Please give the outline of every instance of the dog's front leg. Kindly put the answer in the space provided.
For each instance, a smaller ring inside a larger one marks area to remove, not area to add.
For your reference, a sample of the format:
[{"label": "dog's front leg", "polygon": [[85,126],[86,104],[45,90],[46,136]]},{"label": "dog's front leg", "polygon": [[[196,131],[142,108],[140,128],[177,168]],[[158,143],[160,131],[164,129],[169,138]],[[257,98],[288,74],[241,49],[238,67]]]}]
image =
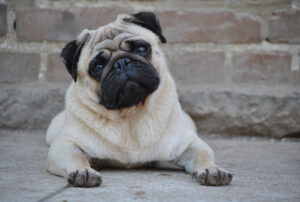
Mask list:
[{"label": "dog's front leg", "polygon": [[232,174],[225,170],[219,167],[215,164],[215,160],[213,152],[209,146],[198,137],[185,151],[185,152],[176,159],[175,162],[177,165],[182,167],[189,173],[196,177],[202,185],[212,185],[210,186],[226,185],[230,183],[232,179]]},{"label": "dog's front leg", "polygon": [[71,142],[67,140],[58,139],[53,142],[50,146],[46,165],[48,171],[56,175],[62,176],[68,179],[68,182],[74,186],[83,187],[89,187],[98,186],[101,184],[102,180],[98,172],[90,167],[90,165],[86,157],[81,149]]}]

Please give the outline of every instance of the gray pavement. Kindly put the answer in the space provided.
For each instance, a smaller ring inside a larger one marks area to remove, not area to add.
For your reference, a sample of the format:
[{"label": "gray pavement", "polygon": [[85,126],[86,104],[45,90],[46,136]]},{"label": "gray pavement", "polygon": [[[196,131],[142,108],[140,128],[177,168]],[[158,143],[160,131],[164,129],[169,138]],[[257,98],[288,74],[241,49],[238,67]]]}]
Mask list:
[{"label": "gray pavement", "polygon": [[223,187],[214,187],[202,186],[188,174],[177,170],[149,170],[145,169],[127,170],[115,170],[109,169],[101,171],[103,182],[102,186],[95,188],[78,188],[68,187],[65,179],[47,173],[44,166],[47,153],[47,146],[44,140],[44,132],[12,132],[1,130],[0,135],[0,201],[37,201],[44,197],[51,197],[46,201],[300,201],[300,142],[286,141],[275,141],[260,139],[238,138],[225,139],[219,138],[205,138],[214,150],[218,164],[234,173],[234,177],[231,185]]}]

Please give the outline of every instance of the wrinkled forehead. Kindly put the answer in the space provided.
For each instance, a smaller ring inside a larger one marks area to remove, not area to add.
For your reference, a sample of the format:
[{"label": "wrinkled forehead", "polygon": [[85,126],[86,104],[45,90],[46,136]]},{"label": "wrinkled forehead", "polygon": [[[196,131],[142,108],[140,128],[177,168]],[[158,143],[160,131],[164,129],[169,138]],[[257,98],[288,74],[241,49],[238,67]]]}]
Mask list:
[{"label": "wrinkled forehead", "polygon": [[156,38],[154,37],[153,33],[139,26],[129,23],[122,21],[120,22],[119,20],[110,24],[97,28],[93,34],[92,38],[92,42],[91,46],[93,47],[92,52],[94,53],[103,48],[111,50],[117,50],[120,48],[120,44],[125,40],[130,39],[142,39],[147,41],[151,41]]},{"label": "wrinkled forehead", "polygon": [[112,50],[117,50],[123,40],[129,38],[134,37],[134,34],[129,32],[127,31],[129,30],[125,30],[120,27],[116,26],[112,24],[113,25],[109,25],[98,28],[95,32],[93,42],[92,41],[93,52],[99,50],[99,49],[104,48]]}]

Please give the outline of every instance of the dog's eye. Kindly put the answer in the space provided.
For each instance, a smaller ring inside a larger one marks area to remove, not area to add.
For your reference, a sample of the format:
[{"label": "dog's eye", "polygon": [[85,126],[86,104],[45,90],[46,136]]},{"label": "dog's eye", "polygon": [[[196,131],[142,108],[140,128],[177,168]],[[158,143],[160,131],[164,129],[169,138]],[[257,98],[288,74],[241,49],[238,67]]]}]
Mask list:
[{"label": "dog's eye", "polygon": [[102,71],[102,70],[104,66],[102,64],[98,64],[97,66],[96,64],[95,71],[97,72]]},{"label": "dog's eye", "polygon": [[149,43],[145,41],[141,40],[133,41],[130,40],[125,42],[128,44],[130,48],[130,52],[137,54],[144,57],[148,57],[151,53],[151,47]]},{"label": "dog's eye", "polygon": [[144,57],[146,57],[150,54],[151,50],[151,47],[145,43],[146,44],[141,44],[137,45],[135,49],[134,50],[135,53]]},{"label": "dog's eye", "polygon": [[101,77],[102,73],[106,66],[108,61],[108,59],[107,59],[102,56],[102,52],[96,56],[96,57],[92,59],[89,65],[88,72],[91,77],[99,81],[101,80]]},{"label": "dog's eye", "polygon": [[102,64],[98,64],[94,66],[93,71],[94,74],[98,74],[101,73],[104,67],[104,65]]},{"label": "dog's eye", "polygon": [[136,52],[137,53],[142,53],[147,51],[147,47],[143,45],[141,45],[137,47]]}]

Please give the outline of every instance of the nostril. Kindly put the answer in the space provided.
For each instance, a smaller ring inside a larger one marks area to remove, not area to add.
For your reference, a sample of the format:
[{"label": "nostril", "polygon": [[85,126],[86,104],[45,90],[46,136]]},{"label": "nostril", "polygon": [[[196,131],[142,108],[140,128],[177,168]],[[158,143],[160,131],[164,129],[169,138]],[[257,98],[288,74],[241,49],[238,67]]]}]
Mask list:
[{"label": "nostril", "polygon": [[131,60],[129,58],[125,58],[124,62],[126,66],[130,63],[131,63]]},{"label": "nostril", "polygon": [[120,63],[117,63],[116,67],[117,69],[121,69],[121,67],[122,67]]},{"label": "nostril", "polygon": [[118,61],[114,63],[113,67],[116,69],[121,69],[121,65],[122,66],[119,61]]},{"label": "nostril", "polygon": [[115,63],[113,67],[116,69],[120,69],[121,67],[119,63]]},{"label": "nostril", "polygon": [[122,58],[120,59],[119,59],[115,62],[113,67],[117,69],[119,69],[127,67],[127,65],[131,63],[132,61],[128,58]]}]

